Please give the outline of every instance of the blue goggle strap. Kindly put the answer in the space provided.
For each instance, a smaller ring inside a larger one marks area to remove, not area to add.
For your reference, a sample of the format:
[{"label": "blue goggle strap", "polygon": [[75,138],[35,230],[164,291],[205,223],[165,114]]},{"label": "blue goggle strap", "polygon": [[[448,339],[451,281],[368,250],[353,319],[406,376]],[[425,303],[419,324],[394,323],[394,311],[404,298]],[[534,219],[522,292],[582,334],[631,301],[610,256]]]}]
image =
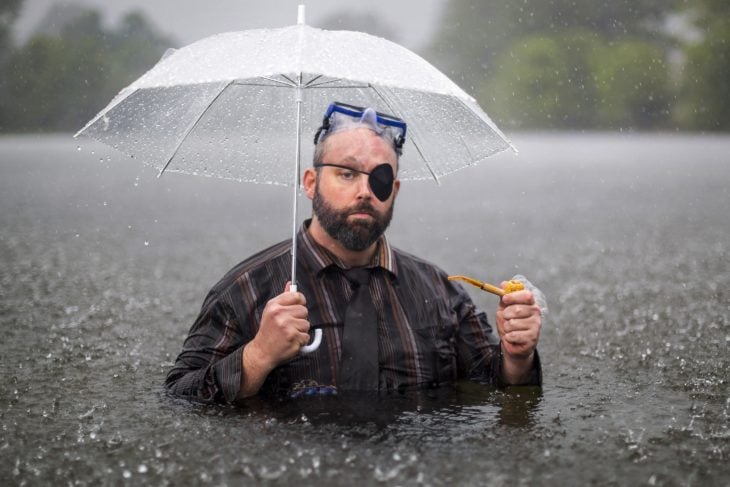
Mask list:
[{"label": "blue goggle strap", "polygon": [[[344,114],[353,118],[362,119],[366,108],[337,102],[330,104],[327,110],[324,119],[325,117],[328,121],[334,112],[338,112]],[[376,111],[376,119],[378,124],[397,128],[401,130],[401,136],[405,138],[407,129],[407,125],[402,119]]]},{"label": "blue goggle strap", "polygon": [[[314,143],[317,144],[329,131],[331,127],[331,118],[334,113],[340,113],[349,117],[362,121],[365,114],[365,108],[339,102],[335,102],[330,104],[324,116],[322,125],[317,131],[314,138]],[[393,141],[396,151],[400,154],[404,143],[407,130],[407,124],[402,119],[386,114],[379,112],[375,112],[376,116],[376,122],[382,126],[387,127],[391,127],[400,132]]]}]

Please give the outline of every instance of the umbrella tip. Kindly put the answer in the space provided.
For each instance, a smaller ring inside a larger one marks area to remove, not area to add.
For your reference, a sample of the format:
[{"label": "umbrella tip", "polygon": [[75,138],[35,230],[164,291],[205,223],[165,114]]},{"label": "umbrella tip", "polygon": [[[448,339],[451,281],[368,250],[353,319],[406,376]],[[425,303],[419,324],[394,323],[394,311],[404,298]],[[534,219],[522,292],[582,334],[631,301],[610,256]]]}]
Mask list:
[{"label": "umbrella tip", "polygon": [[298,7],[297,24],[300,25],[304,25],[305,23],[305,5],[301,4]]}]

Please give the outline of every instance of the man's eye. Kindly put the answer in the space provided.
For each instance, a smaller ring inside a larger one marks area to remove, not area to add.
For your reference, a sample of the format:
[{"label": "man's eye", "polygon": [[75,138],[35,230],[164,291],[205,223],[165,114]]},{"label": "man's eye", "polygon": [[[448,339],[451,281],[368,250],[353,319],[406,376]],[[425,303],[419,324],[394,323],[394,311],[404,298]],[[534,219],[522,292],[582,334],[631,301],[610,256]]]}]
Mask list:
[{"label": "man's eye", "polygon": [[340,174],[340,177],[345,180],[351,180],[355,178],[355,172],[353,171],[342,170]]}]

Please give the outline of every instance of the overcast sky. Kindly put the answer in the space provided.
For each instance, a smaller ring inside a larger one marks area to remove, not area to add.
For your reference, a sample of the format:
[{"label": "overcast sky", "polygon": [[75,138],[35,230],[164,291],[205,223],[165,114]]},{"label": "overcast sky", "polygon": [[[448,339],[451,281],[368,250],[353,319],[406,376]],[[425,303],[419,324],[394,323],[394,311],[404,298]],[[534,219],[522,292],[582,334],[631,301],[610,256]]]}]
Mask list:
[{"label": "overcast sky", "polygon": [[221,32],[268,27],[280,27],[296,23],[297,4],[306,4],[307,23],[316,27],[318,22],[346,9],[361,12],[372,12],[384,19],[389,27],[397,33],[396,41],[411,49],[417,49],[425,43],[433,32],[446,0],[370,0],[358,2],[349,2],[341,0],[211,0],[207,1],[197,0],[25,0],[14,32],[17,40],[24,41],[37,26],[52,4],[76,4],[92,7],[102,12],[105,23],[114,23],[124,14],[132,10],[142,11],[163,33],[171,35],[182,46],[204,37]]}]

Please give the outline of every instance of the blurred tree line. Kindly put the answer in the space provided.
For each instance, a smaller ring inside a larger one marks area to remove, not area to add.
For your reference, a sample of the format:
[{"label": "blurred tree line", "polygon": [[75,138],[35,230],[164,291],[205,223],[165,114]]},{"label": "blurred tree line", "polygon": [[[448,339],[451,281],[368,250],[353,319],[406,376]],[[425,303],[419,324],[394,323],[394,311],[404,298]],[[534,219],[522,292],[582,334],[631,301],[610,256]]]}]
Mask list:
[{"label": "blurred tree line", "polygon": [[[54,33],[40,33],[33,36],[22,46],[14,47],[9,40],[9,30],[20,9],[22,0],[4,0],[0,7],[0,132],[51,131],[75,131],[106,105],[118,91],[152,66],[171,45],[171,41],[163,36],[139,13],[128,13],[114,29],[102,25],[100,14],[93,10],[77,7],[70,18],[59,21]],[[47,18],[64,17],[51,10]]]},{"label": "blurred tree line", "polygon": [[[506,128],[581,129],[677,129],[730,131],[730,0],[519,0],[511,2],[492,0],[448,0],[433,43],[423,54],[475,97],[495,120]],[[35,35],[20,47],[11,43],[10,30],[23,0],[2,0],[0,7],[0,132],[75,131],[107,104],[116,93],[154,64],[171,44],[139,13],[129,13],[114,29],[103,26],[98,12],[81,8],[50,32]],[[374,34],[392,38],[391,25],[372,15],[365,18],[346,12],[325,20],[323,28],[362,28]]]},{"label": "blurred tree line", "polygon": [[475,96],[497,122],[508,127],[560,129],[655,129],[730,130],[730,1],[726,0],[522,0],[511,2],[492,0],[450,0],[447,5],[436,37],[426,56]]}]

